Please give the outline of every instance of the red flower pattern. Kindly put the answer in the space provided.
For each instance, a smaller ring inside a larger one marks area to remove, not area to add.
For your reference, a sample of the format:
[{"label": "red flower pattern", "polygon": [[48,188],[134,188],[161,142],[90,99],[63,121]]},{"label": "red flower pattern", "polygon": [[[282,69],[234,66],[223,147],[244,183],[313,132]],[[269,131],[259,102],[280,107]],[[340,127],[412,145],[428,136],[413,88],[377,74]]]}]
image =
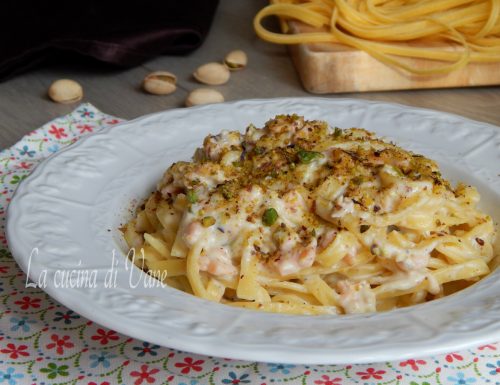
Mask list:
[{"label": "red flower pattern", "polygon": [[141,370],[140,372],[136,371],[133,371],[129,374],[133,377],[139,377],[135,380],[134,385],[139,385],[143,383],[144,380],[148,383],[153,383],[157,380],[151,375],[158,373],[160,369],[152,369],[148,372],[148,365],[143,364],[145,365],[141,365]]},{"label": "red flower pattern", "polygon": [[477,349],[482,350],[486,349],[493,350],[497,350],[497,349],[494,345],[488,344],[486,345],[481,346]]},{"label": "red flower pattern", "polygon": [[47,349],[51,349],[56,348],[56,350],[57,354],[62,355],[64,352],[64,348],[70,348],[75,347],[73,343],[69,341],[70,337],[66,335],[61,338],[58,335],[54,334],[50,337],[53,342],[46,345]]},{"label": "red flower pattern", "polygon": [[97,335],[94,335],[90,338],[93,340],[99,340],[102,346],[106,344],[110,341],[118,340],[120,338],[119,337],[115,331],[111,330],[105,331],[104,329],[100,328],[97,331]]},{"label": "red flower pattern", "polygon": [[31,299],[30,297],[26,296],[25,295],[22,299],[14,302],[17,306],[18,304],[22,310],[26,310],[30,308],[30,307],[35,308],[40,308],[40,304],[41,300],[40,298],[35,298]]},{"label": "red flower pattern", "polygon": [[321,378],[321,380],[318,380],[314,381],[314,384],[321,385],[341,385],[341,378],[335,377],[337,378],[330,379],[330,377],[326,375],[322,375]]},{"label": "red flower pattern", "polygon": [[68,137],[69,136],[65,133],[65,129],[63,128],[58,128],[54,125],[51,125],[51,130],[50,130],[47,132],[55,136],[56,139],[60,139],[64,137]]},{"label": "red flower pattern", "polygon": [[75,127],[79,128],[80,132],[80,134],[82,134],[86,132],[93,132],[93,126],[92,126],[88,124],[84,124],[82,125],[78,125]]},{"label": "red flower pattern", "polygon": [[454,360],[461,361],[463,360],[463,356],[457,353],[451,353],[447,355],[446,354],[445,360],[450,363],[454,361]]},{"label": "red flower pattern", "polygon": [[108,381],[100,382],[102,383],[97,383],[93,381],[92,381],[87,384],[89,385],[111,385]]},{"label": "red flower pattern", "polygon": [[17,347],[12,343],[8,343],[6,348],[0,350],[2,353],[9,354],[10,359],[16,359],[20,356],[29,356],[29,352],[25,351],[29,347],[26,345],[20,345]]},{"label": "red flower pattern", "polygon": [[202,370],[202,366],[201,366],[204,362],[204,360],[199,360],[193,361],[193,358],[189,357],[185,357],[187,358],[184,358],[184,362],[177,362],[174,367],[183,368],[180,373],[186,374],[190,372],[190,370],[195,370],[193,371],[199,372]]},{"label": "red flower pattern", "polygon": [[383,370],[377,370],[377,371],[373,368],[369,368],[365,371],[367,372],[357,372],[356,374],[362,377],[360,378],[363,379],[369,379],[373,377],[374,379],[378,379],[379,380],[383,378],[383,376],[381,376],[387,372]]},{"label": "red flower pattern", "polygon": [[6,274],[9,268],[8,266],[0,266],[0,273],[4,274],[5,272]]},{"label": "red flower pattern", "polygon": [[15,167],[19,169],[23,169],[27,170],[31,168],[32,164],[30,163],[25,162],[21,162],[20,164]]},{"label": "red flower pattern", "polygon": [[409,366],[415,371],[418,371],[419,369],[418,365],[422,365],[426,364],[426,361],[422,360],[418,360],[410,359],[408,360],[400,363],[401,368],[402,367]]}]

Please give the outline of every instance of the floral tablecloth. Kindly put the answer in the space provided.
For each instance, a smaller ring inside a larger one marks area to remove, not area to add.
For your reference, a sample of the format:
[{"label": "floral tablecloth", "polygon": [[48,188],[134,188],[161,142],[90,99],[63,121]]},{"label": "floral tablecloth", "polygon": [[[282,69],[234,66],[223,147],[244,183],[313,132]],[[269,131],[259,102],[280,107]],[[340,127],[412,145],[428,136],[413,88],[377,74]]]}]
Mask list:
[{"label": "floral tablecloth", "polygon": [[26,278],[9,253],[3,231],[6,208],[16,187],[40,161],[64,147],[109,125],[117,124],[122,120],[102,113],[90,104],[83,104],[70,114],[50,122],[26,136],[14,146],[0,152],[0,287],[0,384],[11,385],[83,384],[88,385],[143,384],[171,384],[186,385],[209,384],[255,384],[260,385],[289,384],[344,385],[350,384],[471,385],[500,385],[500,343],[493,343],[472,349],[428,358],[361,365],[296,365],[247,362],[204,356],[173,350],[127,337],[84,318],[51,299],[41,289],[25,288]]}]

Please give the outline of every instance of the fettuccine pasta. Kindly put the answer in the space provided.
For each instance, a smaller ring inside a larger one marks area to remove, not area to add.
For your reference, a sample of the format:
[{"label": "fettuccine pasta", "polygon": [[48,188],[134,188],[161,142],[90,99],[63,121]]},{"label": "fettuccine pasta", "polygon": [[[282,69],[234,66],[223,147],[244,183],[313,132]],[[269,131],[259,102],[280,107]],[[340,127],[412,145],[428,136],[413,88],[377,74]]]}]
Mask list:
[{"label": "fettuccine pasta", "polygon": [[[259,11],[254,20],[254,27],[258,36],[267,41],[280,44],[319,43],[339,43],[365,51],[380,61],[412,73],[421,75],[447,73],[463,67],[471,62],[500,62],[500,0],[272,0],[270,5]],[[449,63],[423,69],[410,66],[401,59],[405,57],[427,59]],[[262,25],[263,19],[269,16],[279,16],[283,33],[271,32]],[[296,33],[290,34],[288,20],[298,21],[317,30],[313,32]]]},{"label": "fettuccine pasta", "polygon": [[208,136],[191,161],[174,163],[165,173],[156,190],[137,211],[136,215],[122,230],[129,247],[135,250],[135,263],[173,287],[212,301],[251,309],[298,314],[343,314],[381,311],[426,302],[463,289],[488,274],[494,256],[493,243],[495,235],[492,218],[475,208],[480,198],[474,187],[460,184],[454,189],[443,179],[435,162],[381,140],[366,130],[332,128],[322,121],[307,121],[296,115],[281,115],[269,120],[262,129],[250,125],[244,134],[234,131]]}]

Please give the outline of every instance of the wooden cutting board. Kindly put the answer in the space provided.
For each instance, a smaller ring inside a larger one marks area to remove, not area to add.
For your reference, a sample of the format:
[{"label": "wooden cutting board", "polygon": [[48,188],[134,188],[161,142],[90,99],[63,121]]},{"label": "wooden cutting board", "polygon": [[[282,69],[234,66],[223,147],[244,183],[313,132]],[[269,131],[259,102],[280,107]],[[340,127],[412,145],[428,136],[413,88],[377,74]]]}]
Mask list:
[{"label": "wooden cutting board", "polygon": [[[464,68],[445,75],[413,75],[380,62],[365,52],[341,44],[319,43],[317,44],[302,44],[289,46],[291,55],[304,87],[309,92],[319,94],[332,93],[411,89],[462,87],[493,85],[500,85],[500,62],[494,63],[471,63]],[[405,63],[420,69],[436,67],[445,63],[421,59],[405,58]],[[290,22],[291,32],[311,32],[312,28],[296,22]],[[431,49],[442,48],[444,43],[437,43],[432,46],[428,44],[424,47]],[[447,44],[446,49],[454,50],[461,49]]]}]

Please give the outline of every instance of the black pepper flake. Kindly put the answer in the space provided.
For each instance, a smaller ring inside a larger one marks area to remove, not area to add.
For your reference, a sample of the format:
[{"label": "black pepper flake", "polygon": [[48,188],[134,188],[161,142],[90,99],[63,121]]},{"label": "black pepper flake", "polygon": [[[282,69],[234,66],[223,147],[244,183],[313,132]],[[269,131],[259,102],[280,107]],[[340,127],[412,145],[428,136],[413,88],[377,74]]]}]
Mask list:
[{"label": "black pepper flake", "polygon": [[380,211],[381,208],[379,207],[381,206],[375,205],[374,204],[373,211],[376,212]]},{"label": "black pepper flake", "polygon": [[362,202],[355,199],[352,199],[352,202],[362,207],[364,207],[364,206]]},{"label": "black pepper flake", "polygon": [[475,238],[475,240],[480,246],[484,246],[485,243],[483,239],[479,238]]}]

